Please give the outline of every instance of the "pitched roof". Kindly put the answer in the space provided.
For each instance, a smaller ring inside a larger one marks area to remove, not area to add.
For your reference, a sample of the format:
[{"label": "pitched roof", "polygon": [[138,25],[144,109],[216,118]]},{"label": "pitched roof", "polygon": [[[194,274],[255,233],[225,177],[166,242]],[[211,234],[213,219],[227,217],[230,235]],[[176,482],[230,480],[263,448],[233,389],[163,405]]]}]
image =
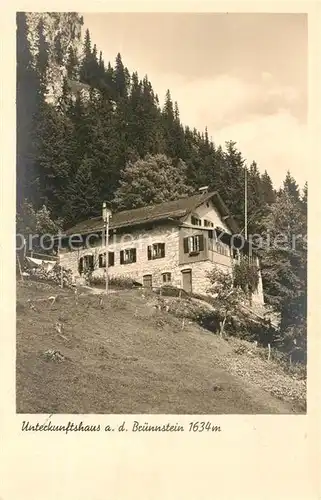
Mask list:
[{"label": "pitched roof", "polygon": [[[172,219],[179,220],[185,217],[203,203],[211,199],[218,210],[221,216],[226,217],[226,222],[233,232],[238,232],[237,225],[217,191],[209,193],[199,193],[192,196],[151,206],[147,206],[135,209],[118,212],[113,214],[110,220],[110,228],[114,229],[139,225],[151,222],[157,222]],[[96,217],[77,224],[64,232],[67,236],[79,234],[83,235],[101,231],[103,227],[102,217]]]}]

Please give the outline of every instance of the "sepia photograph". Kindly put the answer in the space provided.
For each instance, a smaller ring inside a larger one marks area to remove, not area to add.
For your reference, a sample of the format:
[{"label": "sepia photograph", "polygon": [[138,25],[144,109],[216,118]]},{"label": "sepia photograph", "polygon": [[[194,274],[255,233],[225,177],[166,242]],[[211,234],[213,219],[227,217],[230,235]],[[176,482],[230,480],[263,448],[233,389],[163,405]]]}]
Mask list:
[{"label": "sepia photograph", "polygon": [[295,415],[306,414],[307,363],[307,225],[308,185],[306,176],[308,156],[308,26],[306,14],[125,12],[16,12],[16,414],[32,414]]}]

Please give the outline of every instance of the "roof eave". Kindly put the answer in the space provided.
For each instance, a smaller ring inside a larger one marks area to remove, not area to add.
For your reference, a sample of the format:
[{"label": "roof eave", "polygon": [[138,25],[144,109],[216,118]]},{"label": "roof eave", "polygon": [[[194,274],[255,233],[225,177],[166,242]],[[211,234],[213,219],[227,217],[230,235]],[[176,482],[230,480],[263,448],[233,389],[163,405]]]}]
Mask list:
[{"label": "roof eave", "polygon": [[[178,221],[187,211],[180,211],[175,213],[166,214],[162,216],[150,217],[136,221],[132,221],[116,224],[111,223],[109,227],[112,230],[120,229],[128,227],[136,227],[141,225],[145,225],[151,223],[165,221]],[[93,232],[98,233],[103,232],[104,228],[100,228],[82,231],[74,231],[72,229],[66,232],[66,237],[70,237],[73,235],[78,235],[85,236]]]}]

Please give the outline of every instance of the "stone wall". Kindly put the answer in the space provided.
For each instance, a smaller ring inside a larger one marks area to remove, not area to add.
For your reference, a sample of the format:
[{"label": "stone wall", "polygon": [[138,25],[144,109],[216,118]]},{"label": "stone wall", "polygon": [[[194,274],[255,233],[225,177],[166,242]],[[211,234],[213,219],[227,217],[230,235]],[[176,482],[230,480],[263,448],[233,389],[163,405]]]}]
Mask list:
[{"label": "stone wall", "polygon": [[[210,286],[210,282],[207,277],[207,273],[213,268],[213,263],[207,260],[202,262],[196,262],[189,264],[180,265],[174,272],[174,278],[173,285],[182,287],[182,271],[190,269],[192,273],[192,292],[198,294],[206,294],[208,289]],[[226,271],[226,267],[222,270]],[[218,267],[222,267],[219,264]]]},{"label": "stone wall", "polygon": [[[129,235],[124,233],[120,234],[115,233],[110,237],[109,252],[114,252],[114,265],[109,267],[109,277],[129,277],[142,283],[144,275],[152,275],[153,286],[161,286],[163,282],[162,274],[169,272],[173,274],[174,270],[178,267],[178,250],[179,228],[165,225],[156,227],[149,231],[145,230],[132,231]],[[81,248],[77,250],[60,252],[61,262],[63,266],[71,270],[76,277],[79,276],[78,267],[78,263],[80,258],[86,255],[94,255],[95,269],[93,273],[93,277],[105,275],[105,268],[98,268],[99,254],[105,253],[105,247],[100,240],[96,245],[89,248]],[[165,243],[165,257],[148,261],[147,250],[148,246],[157,243]],[[131,248],[136,248],[136,262],[128,264],[120,264],[120,251]]]}]

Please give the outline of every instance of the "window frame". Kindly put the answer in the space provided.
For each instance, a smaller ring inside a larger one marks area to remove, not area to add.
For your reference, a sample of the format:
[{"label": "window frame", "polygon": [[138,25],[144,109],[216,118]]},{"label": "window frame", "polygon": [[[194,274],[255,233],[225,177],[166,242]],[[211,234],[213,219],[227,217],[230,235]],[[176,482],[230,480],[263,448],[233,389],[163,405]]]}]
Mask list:
[{"label": "window frame", "polygon": [[[154,260],[162,258],[165,258],[165,243],[161,242],[157,243],[155,243],[151,245],[148,245],[147,250],[147,256],[148,260]],[[155,249],[155,247],[160,247],[160,252],[155,254],[156,253],[153,253]]]},{"label": "window frame", "polygon": [[211,221],[207,219],[204,219],[204,227],[210,228],[208,227],[214,228],[214,223]]},{"label": "window frame", "polygon": [[[106,252],[103,252],[99,254],[98,259],[98,266],[101,270],[101,268],[106,268]],[[115,264],[115,252],[108,252],[108,267],[113,267]],[[111,257],[112,255],[112,259]]]},{"label": "window frame", "polygon": [[[172,283],[172,273],[170,272],[166,272],[162,273],[162,282],[163,284],[167,284]],[[165,277],[166,277],[169,276],[169,279],[165,279]]]},{"label": "window frame", "polygon": [[[121,250],[120,251],[120,265],[125,265],[132,264],[137,262],[137,249],[134,247],[130,248],[128,248]],[[131,260],[124,259],[127,252],[131,252],[133,257]]]},{"label": "window frame", "polygon": [[[95,264],[94,255],[92,254],[88,254],[83,256],[83,272],[90,271],[94,271],[95,269]],[[90,264],[87,262],[90,261]]]},{"label": "window frame", "polygon": [[[201,226],[202,224],[202,222],[200,218],[196,215],[191,215],[191,225],[197,226]],[[193,222],[193,220],[195,221],[197,222]]]},{"label": "window frame", "polygon": [[[203,251],[204,251],[204,234],[194,234],[196,235],[191,235],[184,238],[183,244],[184,246],[184,254],[188,253],[190,256],[197,255]],[[198,240],[198,244],[194,247],[194,242]]]}]

